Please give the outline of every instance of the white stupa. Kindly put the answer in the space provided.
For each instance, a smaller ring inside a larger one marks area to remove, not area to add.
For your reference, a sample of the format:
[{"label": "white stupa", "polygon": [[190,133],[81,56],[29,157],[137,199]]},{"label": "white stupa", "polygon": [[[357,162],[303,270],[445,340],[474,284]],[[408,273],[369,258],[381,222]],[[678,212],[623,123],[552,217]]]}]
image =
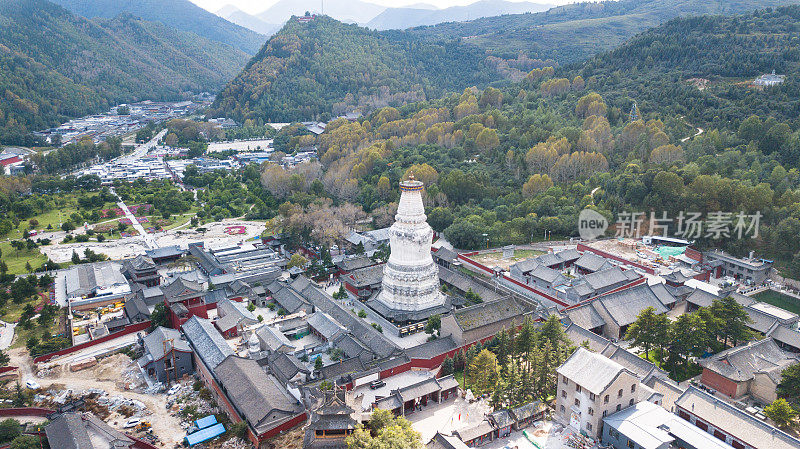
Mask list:
[{"label": "white stupa", "polygon": [[401,195],[395,220],[389,231],[391,253],[388,261],[384,268],[381,291],[373,302],[374,308],[388,318],[403,322],[423,320],[436,313],[443,313],[449,310],[447,297],[440,291],[438,269],[431,256],[431,247],[433,236],[433,230],[427,223],[422,199],[423,183],[414,179],[412,174],[409,180],[400,183]]}]

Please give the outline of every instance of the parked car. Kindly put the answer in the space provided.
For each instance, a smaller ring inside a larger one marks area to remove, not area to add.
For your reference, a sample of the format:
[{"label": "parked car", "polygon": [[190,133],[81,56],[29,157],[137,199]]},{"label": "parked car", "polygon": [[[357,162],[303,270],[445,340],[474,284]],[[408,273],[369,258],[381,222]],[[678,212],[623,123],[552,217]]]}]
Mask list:
[{"label": "parked car", "polygon": [[386,384],[384,381],[380,380],[374,380],[376,381],[372,381],[369,385],[369,388],[373,390],[380,388],[386,385]]},{"label": "parked car", "polygon": [[26,387],[32,390],[37,390],[41,388],[41,386],[39,383],[32,379],[28,379],[25,383]]},{"label": "parked car", "polygon": [[128,429],[133,428],[140,424],[141,420],[138,418],[131,418],[125,423],[123,427],[124,429]]},{"label": "parked car", "polygon": [[173,386],[167,391],[167,395],[170,396],[176,393],[180,390],[180,386],[181,385],[177,384]]}]

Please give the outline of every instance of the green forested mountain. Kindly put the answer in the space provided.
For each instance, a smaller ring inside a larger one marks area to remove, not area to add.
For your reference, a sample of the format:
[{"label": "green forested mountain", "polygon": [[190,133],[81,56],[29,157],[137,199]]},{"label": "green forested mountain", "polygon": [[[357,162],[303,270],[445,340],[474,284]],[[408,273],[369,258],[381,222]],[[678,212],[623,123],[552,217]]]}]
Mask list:
[{"label": "green forested mountain", "polygon": [[[527,243],[547,233],[567,237],[577,235],[577,216],[584,207],[594,208],[612,221],[623,212],[664,213],[674,220],[682,211],[701,214],[706,223],[700,235],[689,236],[702,248],[723,248],[743,256],[753,249],[761,256],[776,259],[782,272],[800,277],[800,156],[800,123],[797,119],[797,53],[800,48],[796,30],[800,29],[800,5],[727,17],[678,18],[638,36],[624,46],[582,64],[555,69],[533,69],[524,81],[480,89],[469,88],[439,99],[371,111],[361,121],[333,120],[319,136],[284,135],[287,153],[312,142],[318,147],[323,171],[315,173],[265,168],[261,179],[275,204],[289,203],[274,220],[289,235],[308,236],[315,221],[311,218],[329,197],[362,206],[379,227],[391,223],[398,196],[395,185],[411,171],[426,184],[426,211],[430,225],[458,248],[473,248]],[[753,78],[773,68],[787,77],[784,86],[759,89],[752,85]],[[757,237],[749,230],[740,239],[734,231],[738,214],[761,217]],[[708,221],[714,212],[731,213],[727,237],[709,233]],[[295,172],[307,181],[302,185],[289,180]],[[639,105],[637,117],[628,117],[634,100]],[[674,236],[679,222],[673,220],[670,231]],[[280,133],[293,133],[289,126]]]},{"label": "green forested mountain", "polygon": [[364,106],[371,108],[423,100],[471,85],[482,85],[495,78],[495,72],[485,62],[485,57],[476,49],[456,43],[415,42],[400,32],[386,34],[339,22],[326,16],[320,16],[305,24],[291,19],[280,32],[271,38],[240,74],[221,92],[212,108],[212,114],[229,116],[238,120],[257,119],[276,121],[308,120],[317,117],[324,118]]},{"label": "green forested mountain", "polygon": [[[753,114],[773,117],[783,120],[796,118],[800,112],[800,81],[794,74],[800,72],[800,41],[797,36],[800,25],[800,5],[757,11],[732,17],[720,16],[702,16],[675,19],[639,35],[617,49],[597,56],[583,64],[564,68],[564,76],[580,75],[589,80],[591,87],[615,102],[626,104],[636,101],[640,109],[686,116],[688,120],[707,126],[728,127]],[[763,91],[747,87],[758,75],[773,72],[789,75],[782,85]]]},{"label": "green forested mountain", "polygon": [[27,133],[54,125],[66,118],[90,113],[117,103],[148,99],[179,98],[185,92],[217,89],[234,76],[246,61],[248,55],[231,47],[153,22],[147,22],[129,15],[121,15],[115,18],[91,20],[76,16],[59,6],[43,0],[1,0],[0,5],[0,90],[5,98],[0,104],[0,141],[21,143]]},{"label": "green forested mountain", "polygon": [[798,0],[619,0],[570,4],[554,8],[542,13],[509,15],[479,19],[469,22],[453,22],[408,30],[412,34],[424,39],[459,39],[501,57],[514,57],[521,52],[531,58],[550,59],[562,64],[587,59],[600,51],[613,49],[634,35],[675,17],[693,15],[716,14],[732,15],[756,9],[796,3]]},{"label": "green forested mountain", "polygon": [[255,54],[265,41],[267,37],[230,22],[197,6],[188,0],[51,0],[61,5],[77,15],[90,18],[113,18],[121,14],[128,13],[147,21],[158,22],[172,28],[193,33],[212,41],[220,42],[231,46],[250,55]]}]

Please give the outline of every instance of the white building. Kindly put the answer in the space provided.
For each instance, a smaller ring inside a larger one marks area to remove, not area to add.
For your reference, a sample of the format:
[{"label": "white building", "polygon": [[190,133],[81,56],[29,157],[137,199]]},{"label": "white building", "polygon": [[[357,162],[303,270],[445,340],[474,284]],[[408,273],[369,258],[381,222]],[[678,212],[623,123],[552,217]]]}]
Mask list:
[{"label": "white building", "polygon": [[389,229],[391,254],[384,270],[381,292],[371,304],[376,310],[387,318],[399,322],[410,322],[423,320],[434,314],[447,312],[447,298],[440,291],[439,286],[438,267],[432,259],[431,250],[433,231],[426,221],[422,199],[423,183],[412,178],[400,183],[401,195],[394,224]]},{"label": "white building", "polygon": [[753,84],[757,86],[770,87],[782,84],[785,80],[786,75],[776,75],[774,69],[771,74],[764,74],[756,78]]},{"label": "white building", "polygon": [[57,283],[56,289],[63,289],[63,294],[73,309],[78,308],[97,307],[120,299],[131,292],[130,286],[122,273],[122,265],[114,262],[102,262],[90,264],[73,265],[63,276],[62,282]]}]

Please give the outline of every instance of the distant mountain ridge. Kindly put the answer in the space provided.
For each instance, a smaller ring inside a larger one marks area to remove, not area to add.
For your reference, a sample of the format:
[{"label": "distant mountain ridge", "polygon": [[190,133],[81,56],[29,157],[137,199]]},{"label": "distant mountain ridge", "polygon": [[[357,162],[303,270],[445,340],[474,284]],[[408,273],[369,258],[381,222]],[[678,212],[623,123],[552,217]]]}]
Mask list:
[{"label": "distant mountain ridge", "polygon": [[280,29],[283,25],[276,23],[268,23],[231,5],[227,5],[214,13],[228,21],[263,35],[266,37],[270,37]]},{"label": "distant mountain ridge", "polygon": [[207,39],[223,43],[251,55],[255,54],[265,41],[266,37],[246,28],[228,21],[194,4],[188,0],[51,0],[78,15],[89,18],[112,18],[123,13],[129,13],[135,16],[151,22],[158,22],[177,29],[194,33]]},{"label": "distant mountain ridge", "polygon": [[507,15],[484,18],[466,22],[450,22],[410,29],[409,32],[421,38],[435,41],[459,39],[499,57],[514,57],[521,53],[531,58],[550,59],[563,63],[585,60],[600,51],[609,50],[618,46],[634,35],[678,16],[716,14],[731,15],[764,8],[798,3],[798,0],[624,0],[612,1],[574,3],[556,7],[540,13]]},{"label": "distant mountain ridge", "polygon": [[323,4],[318,0],[280,0],[265,11],[255,15],[261,20],[268,23],[283,23],[293,15],[302,16],[306,11],[317,14],[324,14],[346,23],[366,23],[388,8],[384,6],[359,0],[325,0]]},{"label": "distant mountain ridge", "polygon": [[76,16],[64,8],[44,0],[3,0],[0,4],[0,92],[5,92],[5,101],[0,102],[0,140],[18,142],[29,132],[50,127],[72,117],[93,113],[118,103],[150,99],[184,99],[187,92],[215,91],[234,76],[247,61],[246,54],[227,45],[157,23],[144,21],[130,14],[121,14],[112,19],[88,19]]},{"label": "distant mountain ridge", "polygon": [[548,10],[554,6],[550,4],[523,2],[514,2],[502,0],[481,0],[471,4],[433,10],[412,7],[398,8],[388,8],[365,25],[369,28],[378,30],[399,29],[404,29],[447,22],[460,22],[508,14],[520,14],[532,12],[540,12]]}]

